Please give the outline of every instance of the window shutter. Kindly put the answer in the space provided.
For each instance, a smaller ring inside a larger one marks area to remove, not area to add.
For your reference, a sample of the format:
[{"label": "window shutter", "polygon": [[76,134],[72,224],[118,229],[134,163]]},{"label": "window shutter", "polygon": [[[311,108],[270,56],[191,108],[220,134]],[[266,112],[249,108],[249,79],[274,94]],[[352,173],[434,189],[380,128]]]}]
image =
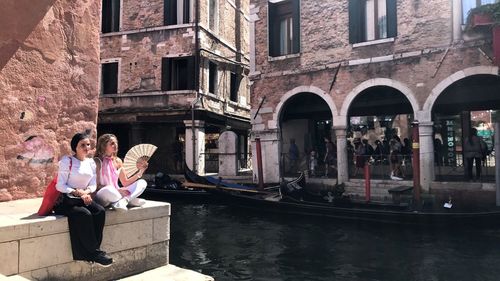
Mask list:
[{"label": "window shutter", "polygon": [[109,0],[103,0],[102,5],[102,24],[101,29],[102,33],[112,32],[111,31],[111,16],[112,18],[111,9],[111,1]]},{"label": "window shutter", "polygon": [[109,85],[109,93],[114,93],[114,94],[118,93],[118,63],[112,63],[108,65],[110,66],[109,71],[110,75],[109,80],[110,84]]},{"label": "window shutter", "polygon": [[300,0],[293,0],[292,6],[293,12],[293,46],[292,53],[299,53],[300,51]]},{"label": "window shutter", "polygon": [[114,32],[118,32],[120,29],[120,1],[118,0],[113,0],[112,3],[112,8],[113,26],[113,30]]},{"label": "window shutter", "polygon": [[164,25],[172,25],[177,24],[177,0],[164,0]]},{"label": "window shutter", "polygon": [[163,91],[167,91],[171,90],[171,59],[167,58],[162,58],[162,63],[161,86],[161,90]]},{"label": "window shutter", "polygon": [[195,68],[195,57],[193,56],[187,58],[187,72],[188,74],[186,78],[188,80],[187,83],[187,89],[190,90],[198,90],[196,89],[195,88],[195,76],[196,78],[195,71],[199,71],[196,69]]},{"label": "window shutter", "polygon": [[386,0],[387,10],[387,34],[388,38],[396,37],[397,35],[397,0]]},{"label": "window shutter", "polygon": [[363,33],[362,32],[363,28],[362,23],[363,23],[362,18],[363,18],[361,13],[362,9],[361,10],[361,5],[365,3],[365,1],[359,0],[350,0],[348,10],[349,8],[349,43],[353,44],[363,41],[362,37]]},{"label": "window shutter", "polygon": [[183,0],[183,23],[189,23],[190,21],[190,0]]},{"label": "window shutter", "polygon": [[277,28],[277,25],[275,20],[276,18],[276,4],[268,2],[268,34],[269,38],[268,42],[269,46],[269,56],[275,56],[276,53],[279,48],[277,47],[278,39],[277,37],[278,33],[276,32]]}]

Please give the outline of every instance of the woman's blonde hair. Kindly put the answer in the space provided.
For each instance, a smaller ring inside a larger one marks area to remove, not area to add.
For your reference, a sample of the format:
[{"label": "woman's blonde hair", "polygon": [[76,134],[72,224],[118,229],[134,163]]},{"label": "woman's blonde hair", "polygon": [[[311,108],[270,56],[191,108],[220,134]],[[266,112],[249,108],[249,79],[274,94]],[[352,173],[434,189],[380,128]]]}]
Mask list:
[{"label": "woman's blonde hair", "polygon": [[[118,152],[118,141],[117,137],[113,134],[104,134],[99,137],[97,141],[95,157],[97,157],[101,159],[105,156],[106,148],[107,145],[113,137],[116,143],[117,149]],[[113,153],[112,157],[114,160],[117,156],[116,153],[117,152]]]}]

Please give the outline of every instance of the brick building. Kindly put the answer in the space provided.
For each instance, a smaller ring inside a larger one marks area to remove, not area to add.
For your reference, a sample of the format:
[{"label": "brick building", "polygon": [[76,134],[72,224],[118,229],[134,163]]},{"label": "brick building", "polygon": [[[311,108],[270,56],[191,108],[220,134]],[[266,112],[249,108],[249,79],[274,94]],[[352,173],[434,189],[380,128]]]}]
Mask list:
[{"label": "brick building", "polygon": [[429,189],[437,177],[438,170],[435,165],[434,139],[442,140],[448,169],[452,171],[459,169],[462,150],[462,138],[467,136],[470,126],[478,126],[471,116],[478,112],[490,112],[500,109],[500,84],[499,67],[494,64],[491,26],[466,29],[466,15],[472,7],[496,1],[444,0],[421,1],[399,0],[361,0],[325,1],[301,0],[250,0],[250,41],[255,42],[250,49],[250,75],[252,99],[252,118],[253,142],[257,138],[262,142],[264,181],[276,183],[283,172],[290,139],[295,139],[303,158],[310,149],[319,150],[322,158],[323,136],[331,137],[337,147],[337,177],[340,183],[350,180],[349,165],[352,156],[348,152],[348,139],[365,138],[372,142],[396,134],[403,138],[411,135],[410,123],[418,119],[419,129],[421,182],[424,189]]},{"label": "brick building", "polygon": [[248,0],[103,0],[101,46],[101,90],[99,104],[98,133],[115,133],[119,139],[121,156],[133,145],[139,143],[152,143],[159,147],[150,163],[151,172],[179,172],[184,161],[200,173],[207,171],[217,171],[217,167],[208,165],[216,163],[217,139],[221,132],[228,129],[237,133],[239,153],[243,167],[247,156],[250,105],[248,78],[249,67],[248,40]]}]

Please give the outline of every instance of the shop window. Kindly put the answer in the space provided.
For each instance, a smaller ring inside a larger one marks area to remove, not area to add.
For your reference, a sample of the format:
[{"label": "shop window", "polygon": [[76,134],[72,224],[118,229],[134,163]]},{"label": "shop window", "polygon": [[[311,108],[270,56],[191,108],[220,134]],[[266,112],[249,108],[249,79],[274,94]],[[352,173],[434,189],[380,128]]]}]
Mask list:
[{"label": "shop window", "polygon": [[349,40],[351,44],[381,39],[395,37],[397,34],[397,0],[349,0]]},{"label": "shop window", "polygon": [[470,10],[479,6],[483,5],[496,3],[500,2],[500,0],[462,0],[462,23],[465,24]]},{"label": "shop window", "polygon": [[216,94],[217,84],[217,64],[213,63],[214,62],[209,62],[209,93],[214,94]]},{"label": "shop window", "polygon": [[194,90],[194,57],[184,57],[180,58],[162,58],[162,80],[161,87],[162,91],[187,90]]},{"label": "shop window", "polygon": [[298,53],[300,52],[300,4],[299,0],[289,0],[276,3],[269,3],[269,55],[274,57]]},{"label": "shop window", "polygon": [[120,0],[102,0],[102,24],[101,29],[102,33],[118,32],[120,27]]},{"label": "shop window", "polygon": [[191,0],[164,0],[164,25],[173,25],[189,23],[190,22],[191,6]]},{"label": "shop window", "polygon": [[118,89],[118,62],[114,62],[110,63],[103,63],[101,66],[101,95],[112,94],[116,94]]}]

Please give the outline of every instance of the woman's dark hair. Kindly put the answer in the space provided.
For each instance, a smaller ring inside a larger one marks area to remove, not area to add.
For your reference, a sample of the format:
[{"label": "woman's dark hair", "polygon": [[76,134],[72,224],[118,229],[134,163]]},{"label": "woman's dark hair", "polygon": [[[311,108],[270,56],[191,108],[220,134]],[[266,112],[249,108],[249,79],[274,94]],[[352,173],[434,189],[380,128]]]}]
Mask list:
[{"label": "woman's dark hair", "polygon": [[76,152],[76,149],[79,142],[84,139],[90,138],[90,135],[85,133],[78,133],[74,135],[71,140],[70,145],[73,152]]}]

